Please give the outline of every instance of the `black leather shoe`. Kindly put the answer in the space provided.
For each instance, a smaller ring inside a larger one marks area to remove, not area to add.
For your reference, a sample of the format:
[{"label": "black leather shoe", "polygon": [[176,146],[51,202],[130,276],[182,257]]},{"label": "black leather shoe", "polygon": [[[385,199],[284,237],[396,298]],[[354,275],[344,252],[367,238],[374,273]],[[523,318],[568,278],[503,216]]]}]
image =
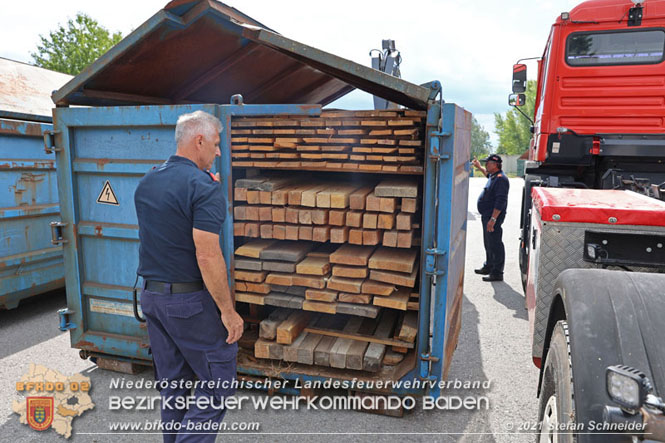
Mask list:
[{"label": "black leather shoe", "polygon": [[482,275],[489,275],[490,273],[489,269],[485,268],[487,267],[481,267],[483,268],[476,269],[473,271],[477,274]]},{"label": "black leather shoe", "polygon": [[490,273],[490,275],[483,277],[482,280],[486,282],[503,281],[503,275],[491,275]]}]

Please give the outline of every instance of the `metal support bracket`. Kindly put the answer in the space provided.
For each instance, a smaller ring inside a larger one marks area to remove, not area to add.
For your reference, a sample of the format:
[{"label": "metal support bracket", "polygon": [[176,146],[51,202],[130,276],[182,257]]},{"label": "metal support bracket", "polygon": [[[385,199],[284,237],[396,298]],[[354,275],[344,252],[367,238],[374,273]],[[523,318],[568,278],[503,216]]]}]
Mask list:
[{"label": "metal support bracket", "polygon": [[61,148],[57,148],[55,142],[55,135],[60,133],[60,131],[48,130],[43,133],[44,143],[44,149],[47,154],[52,154],[58,152],[62,150]]},{"label": "metal support bracket", "polygon": [[50,222],[51,234],[51,243],[55,245],[68,243],[68,240],[64,240],[63,233],[63,228],[67,226],[67,223],[59,222]]},{"label": "metal support bracket", "polygon": [[65,332],[69,330],[74,329],[78,326],[70,321],[70,315],[74,314],[74,312],[68,308],[64,308],[57,311],[59,315],[60,319],[60,323],[59,328],[61,331]]},{"label": "metal support bracket", "polygon": [[430,149],[429,156],[433,161],[438,162],[448,160],[451,158],[448,154],[442,153],[441,148],[442,142],[441,144],[442,139],[452,136],[449,132],[444,132],[434,131],[431,138],[430,143]]},{"label": "metal support bracket", "polygon": [[430,362],[438,362],[440,358],[435,357],[428,353],[424,353],[420,355],[419,370],[419,374],[418,379],[423,380],[432,381],[437,380],[437,376],[431,375],[431,367]]},{"label": "metal support bracket", "polygon": [[446,266],[441,266],[441,261],[440,263],[439,258],[443,258],[447,255],[446,251],[436,248],[428,248],[425,252],[425,271],[426,275],[431,276],[442,276],[446,274]]}]

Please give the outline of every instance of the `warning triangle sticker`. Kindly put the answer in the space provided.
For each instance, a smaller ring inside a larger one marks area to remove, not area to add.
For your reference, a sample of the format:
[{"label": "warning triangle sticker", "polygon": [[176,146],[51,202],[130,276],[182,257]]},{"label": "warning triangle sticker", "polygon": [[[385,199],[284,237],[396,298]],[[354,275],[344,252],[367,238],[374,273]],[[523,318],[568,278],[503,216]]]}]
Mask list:
[{"label": "warning triangle sticker", "polygon": [[97,203],[115,205],[119,205],[117,198],[111,186],[109,181],[107,180],[104,185],[101,192],[98,197],[96,201]]}]

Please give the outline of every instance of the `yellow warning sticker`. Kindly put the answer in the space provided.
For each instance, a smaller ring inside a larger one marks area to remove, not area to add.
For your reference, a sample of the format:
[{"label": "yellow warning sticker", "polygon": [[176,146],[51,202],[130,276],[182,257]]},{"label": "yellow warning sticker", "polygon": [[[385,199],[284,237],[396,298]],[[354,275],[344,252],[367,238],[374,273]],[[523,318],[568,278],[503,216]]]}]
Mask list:
[{"label": "yellow warning sticker", "polygon": [[96,201],[98,203],[102,204],[119,205],[118,200],[108,180],[107,179]]}]

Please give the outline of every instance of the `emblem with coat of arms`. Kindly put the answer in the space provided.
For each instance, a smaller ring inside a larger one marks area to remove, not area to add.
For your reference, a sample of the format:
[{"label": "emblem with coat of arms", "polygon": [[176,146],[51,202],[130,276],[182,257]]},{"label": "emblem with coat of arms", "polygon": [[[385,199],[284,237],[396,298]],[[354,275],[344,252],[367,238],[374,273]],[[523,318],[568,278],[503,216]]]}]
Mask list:
[{"label": "emblem with coat of arms", "polygon": [[27,421],[30,427],[35,430],[40,431],[48,429],[51,425],[54,415],[54,401],[53,397],[27,397],[26,401],[27,415]]}]

